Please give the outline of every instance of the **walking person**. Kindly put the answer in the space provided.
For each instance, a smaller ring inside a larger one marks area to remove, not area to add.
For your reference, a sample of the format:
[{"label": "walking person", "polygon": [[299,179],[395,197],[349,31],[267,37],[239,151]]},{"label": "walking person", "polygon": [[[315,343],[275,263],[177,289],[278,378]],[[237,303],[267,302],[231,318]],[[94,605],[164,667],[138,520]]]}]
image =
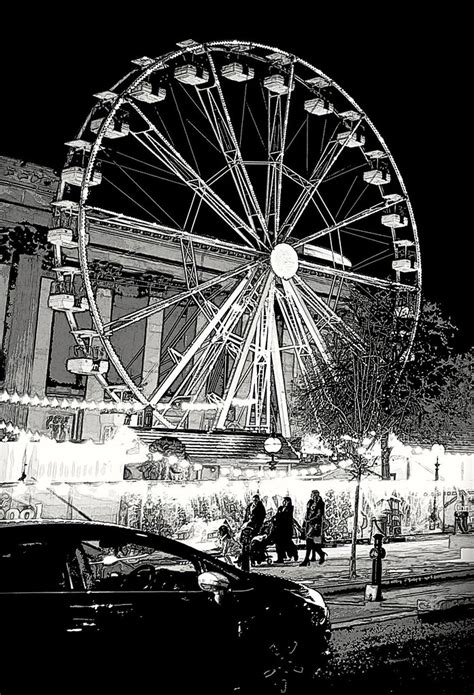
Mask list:
[{"label": "walking person", "polygon": [[251,542],[255,535],[255,530],[250,522],[245,522],[241,530],[240,537],[241,551],[237,561],[237,563],[243,571],[249,572],[251,564]]},{"label": "walking person", "polygon": [[319,564],[324,564],[327,554],[322,550],[323,538],[323,524],[325,504],[320,495],[318,490],[312,490],[310,499],[307,504],[303,526],[306,543],[306,551],[304,560],[299,566],[308,566],[311,560],[315,561],[317,553],[319,557]]},{"label": "walking person", "polygon": [[272,520],[273,527],[271,535],[271,539],[275,544],[277,555],[277,563],[283,563],[285,558],[286,553],[290,559],[298,560],[298,550],[292,539],[294,522],[293,515],[293,505],[290,497],[284,497],[281,506],[278,507],[277,511]]},{"label": "walking person", "polygon": [[254,535],[258,535],[261,531],[266,515],[266,510],[258,494],[254,494],[251,502],[247,505],[244,518],[244,524],[250,522],[254,530]]}]

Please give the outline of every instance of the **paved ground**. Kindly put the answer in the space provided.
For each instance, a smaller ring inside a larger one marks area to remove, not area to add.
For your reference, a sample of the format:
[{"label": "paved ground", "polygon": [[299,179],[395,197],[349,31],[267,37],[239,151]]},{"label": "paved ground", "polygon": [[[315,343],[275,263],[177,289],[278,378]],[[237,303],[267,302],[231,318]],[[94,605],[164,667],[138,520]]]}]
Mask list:
[{"label": "paved ground", "polygon": [[432,599],[434,604],[438,603],[435,599],[443,599],[444,604],[450,605],[460,603],[464,604],[468,601],[474,608],[474,579],[465,581],[445,582],[398,589],[393,588],[383,592],[383,599],[379,602],[366,602],[362,591],[326,596],[326,600],[331,612],[331,619],[334,629],[349,628],[356,624],[380,622],[413,616],[418,616],[417,606],[419,600]]},{"label": "paved ground", "polygon": [[[474,562],[461,562],[459,549],[449,549],[447,536],[441,539],[391,543],[383,544],[387,554],[383,562],[383,579],[387,585],[394,579],[422,577],[434,573],[470,575],[474,576]],[[371,577],[372,561],[369,556],[370,546],[366,545],[357,546],[357,580],[349,581],[349,569],[350,547],[346,545],[333,548],[326,548],[328,557],[323,566],[316,562],[307,567],[301,567],[295,562],[287,562],[283,565],[273,564],[269,566],[263,564],[251,570],[272,574],[320,586],[323,591],[345,585],[364,585],[370,582]],[[304,554],[300,549],[299,556],[302,561]],[[274,553],[270,553],[274,560]]]},{"label": "paved ground", "polygon": [[291,562],[283,564],[262,565],[251,570],[296,580],[317,589],[323,593],[330,608],[334,628],[348,628],[368,622],[382,621],[417,615],[418,599],[447,599],[474,604],[474,563],[460,562],[460,550],[453,550],[448,547],[448,537],[437,540],[409,541],[402,543],[389,543],[384,546],[387,554],[383,564],[383,600],[379,602],[365,601],[365,585],[370,583],[372,563],[369,557],[370,546],[357,546],[357,561],[358,579],[350,581],[348,577],[350,550],[348,546],[327,548],[328,558],[324,565],[313,563],[308,567],[300,567],[299,563]]}]

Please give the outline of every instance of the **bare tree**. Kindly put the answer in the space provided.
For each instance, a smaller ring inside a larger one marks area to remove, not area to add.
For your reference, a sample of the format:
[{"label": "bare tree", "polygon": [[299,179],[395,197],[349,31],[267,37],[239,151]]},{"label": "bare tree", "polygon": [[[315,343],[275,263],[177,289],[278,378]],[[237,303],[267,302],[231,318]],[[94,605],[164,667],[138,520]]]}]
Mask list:
[{"label": "bare tree", "polygon": [[345,319],[360,336],[361,351],[356,351],[342,337],[336,336],[331,341],[332,363],[318,365],[298,388],[297,398],[300,420],[305,431],[318,433],[322,441],[332,450],[334,463],[350,473],[355,481],[354,516],[349,573],[350,578],[356,577],[356,551],[361,481],[367,475],[380,475],[376,470],[380,462],[373,456],[376,446],[394,430],[397,422],[404,416],[404,405],[400,403],[393,407],[393,395],[397,388],[407,346],[405,337],[409,331],[402,332],[394,321],[393,299],[389,291],[370,296],[358,293],[352,302]]}]

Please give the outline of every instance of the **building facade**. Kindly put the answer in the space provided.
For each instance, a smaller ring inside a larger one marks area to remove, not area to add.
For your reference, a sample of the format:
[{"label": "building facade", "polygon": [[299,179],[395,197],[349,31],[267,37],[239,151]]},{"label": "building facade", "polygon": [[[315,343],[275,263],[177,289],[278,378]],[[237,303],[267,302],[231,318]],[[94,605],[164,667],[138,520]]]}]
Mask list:
[{"label": "building facade", "polygon": [[[75,374],[67,369],[67,361],[75,355],[76,343],[61,304],[50,300],[63,292],[54,270],[54,247],[47,241],[52,222],[52,207],[59,181],[55,173],[49,168],[0,156],[0,331],[2,363],[0,371],[0,392],[4,393],[0,407],[0,421],[62,440],[107,440],[124,420],[124,412],[107,411],[109,393],[95,377]],[[90,225],[88,249],[90,276],[95,286],[95,297],[103,319],[112,321],[145,307],[161,298],[168,298],[186,289],[186,270],[180,246],[162,234],[134,228],[99,212]],[[203,329],[203,317],[196,302],[181,302],[124,329],[114,338],[114,346],[132,379],[141,387],[145,395],[151,394],[170,372],[179,356]],[[232,270],[246,261],[241,252],[237,253],[224,244],[219,248],[208,246],[203,239],[193,242],[199,282],[205,282],[219,273]],[[81,330],[93,329],[79,267],[77,248],[63,249],[67,265],[71,270],[71,290],[78,299],[76,321]],[[209,430],[213,428],[215,411],[191,410],[183,421],[183,410],[166,416],[188,429]],[[291,405],[291,385],[296,377],[297,368],[294,351],[282,351],[282,364],[288,399]],[[219,397],[225,388],[226,365],[222,364],[207,379],[208,392]],[[106,381],[126,401],[128,395],[121,378],[111,364]],[[327,291],[328,279],[307,271],[312,288],[323,295]],[[224,429],[241,429],[242,421],[237,408],[232,408]],[[237,394],[244,399],[249,395],[250,373]],[[218,308],[225,299],[225,293],[214,290],[212,301]],[[191,360],[181,379],[194,368]],[[80,407],[83,403],[96,404],[88,409]]]}]

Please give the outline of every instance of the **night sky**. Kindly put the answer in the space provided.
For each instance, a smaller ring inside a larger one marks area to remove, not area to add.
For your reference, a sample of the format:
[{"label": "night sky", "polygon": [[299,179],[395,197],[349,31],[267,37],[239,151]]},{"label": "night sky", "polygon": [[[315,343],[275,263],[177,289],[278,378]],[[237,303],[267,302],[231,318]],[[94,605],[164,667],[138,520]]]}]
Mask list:
[{"label": "night sky", "polygon": [[198,40],[239,39],[267,43],[305,59],[334,79],[364,110],[384,138],[400,170],[412,203],[420,237],[424,296],[440,303],[460,330],[457,347],[466,349],[473,344],[471,297],[472,293],[472,227],[469,153],[473,138],[470,96],[472,78],[468,58],[467,17],[451,9],[441,15],[432,9],[413,18],[408,10],[416,5],[391,4],[391,10],[367,3],[335,6],[322,12],[310,2],[302,6],[287,3],[284,11],[259,4],[261,17],[256,20],[253,11],[256,5],[237,3],[222,4],[219,13],[204,4],[194,5],[191,15],[184,4],[171,10],[158,3],[153,14],[134,12],[131,5],[111,4],[109,17],[97,16],[91,6],[71,5],[62,19],[60,15],[22,15],[14,9],[2,29],[2,92],[0,153],[60,169],[66,152],[63,142],[73,137],[94,103],[93,93],[107,89],[130,69],[130,60],[143,55],[157,56],[175,48],[175,42],[191,37]]}]

